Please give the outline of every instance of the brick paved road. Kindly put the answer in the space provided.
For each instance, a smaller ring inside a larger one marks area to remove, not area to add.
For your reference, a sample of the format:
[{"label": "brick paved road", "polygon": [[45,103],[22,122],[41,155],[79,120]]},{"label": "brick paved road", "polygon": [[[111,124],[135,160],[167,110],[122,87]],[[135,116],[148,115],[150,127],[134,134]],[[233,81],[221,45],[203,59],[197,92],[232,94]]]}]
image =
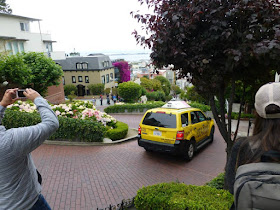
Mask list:
[{"label": "brick paved road", "polygon": [[[134,140],[116,145],[106,146],[68,146],[42,145],[32,153],[35,163],[43,178],[43,190],[42,192],[54,210],[61,209],[89,209],[104,208],[110,205],[120,203],[122,199],[128,199],[134,197],[138,189],[145,186],[163,182],[179,181],[188,184],[202,185],[223,171],[225,163],[225,146],[219,133],[216,131],[214,143],[200,151],[191,162],[186,162],[181,158],[162,154],[146,152],[143,148],[139,147],[136,140]],[[137,128],[139,123],[135,117],[131,116],[134,123],[132,126]],[[129,117],[119,116],[120,118],[128,120]]]}]

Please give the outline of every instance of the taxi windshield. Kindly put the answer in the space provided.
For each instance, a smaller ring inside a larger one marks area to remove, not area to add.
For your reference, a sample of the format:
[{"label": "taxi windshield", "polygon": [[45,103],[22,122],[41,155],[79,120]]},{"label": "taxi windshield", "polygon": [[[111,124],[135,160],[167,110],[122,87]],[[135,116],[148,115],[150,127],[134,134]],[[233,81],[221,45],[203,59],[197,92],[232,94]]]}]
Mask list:
[{"label": "taxi windshield", "polygon": [[143,125],[147,125],[159,127],[170,128],[176,128],[176,115],[172,114],[160,113],[148,112],[145,117],[142,123]]}]

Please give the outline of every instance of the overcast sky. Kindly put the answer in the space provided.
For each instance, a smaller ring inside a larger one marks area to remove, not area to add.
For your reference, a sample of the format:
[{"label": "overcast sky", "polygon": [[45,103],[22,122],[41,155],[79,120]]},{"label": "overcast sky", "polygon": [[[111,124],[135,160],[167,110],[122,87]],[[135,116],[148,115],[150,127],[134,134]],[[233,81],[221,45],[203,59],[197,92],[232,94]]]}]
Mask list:
[{"label": "overcast sky", "polygon": [[77,52],[122,51],[142,51],[143,47],[136,44],[136,40],[131,34],[135,29],[140,30],[141,26],[130,14],[130,12],[140,10],[144,13],[148,12],[145,6],[141,6],[137,0],[81,0],[77,1],[71,0],[6,0],[12,9],[14,15],[18,15],[41,19],[41,29],[43,33],[51,33],[53,41],[54,40],[58,42],[54,44],[54,50],[70,52],[75,48]]}]

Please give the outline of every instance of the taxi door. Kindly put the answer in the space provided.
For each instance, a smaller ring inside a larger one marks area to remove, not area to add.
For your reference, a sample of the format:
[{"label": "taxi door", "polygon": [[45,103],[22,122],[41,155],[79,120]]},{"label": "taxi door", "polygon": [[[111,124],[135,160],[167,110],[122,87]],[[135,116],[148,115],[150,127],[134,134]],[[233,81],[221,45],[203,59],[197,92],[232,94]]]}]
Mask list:
[{"label": "taxi door", "polygon": [[194,111],[190,112],[191,122],[190,129],[193,137],[194,135],[196,142],[198,142],[202,140],[204,136],[203,135],[201,131],[201,123],[200,125],[199,120],[195,112]]},{"label": "taxi door", "polygon": [[195,111],[195,112],[197,116],[199,128],[198,127],[199,136],[200,134],[202,139],[203,139],[207,137],[209,132],[210,126],[210,121],[206,119],[205,115],[200,111]]}]

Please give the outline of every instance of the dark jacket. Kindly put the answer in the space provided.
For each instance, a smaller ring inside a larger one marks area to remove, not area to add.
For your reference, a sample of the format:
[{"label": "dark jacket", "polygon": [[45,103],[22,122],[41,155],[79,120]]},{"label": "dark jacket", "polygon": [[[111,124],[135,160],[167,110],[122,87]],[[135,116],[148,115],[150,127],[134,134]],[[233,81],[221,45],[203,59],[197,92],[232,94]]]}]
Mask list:
[{"label": "dark jacket", "polygon": [[246,139],[247,138],[239,138],[233,146],[230,158],[229,159],[226,168],[226,173],[225,173],[227,185],[229,187],[229,191],[232,195],[234,193],[233,186],[234,186],[236,170],[237,170],[238,166],[242,165],[246,161],[245,158],[246,153],[251,150],[248,150],[249,145],[246,143],[241,149],[241,145],[243,145]]}]

